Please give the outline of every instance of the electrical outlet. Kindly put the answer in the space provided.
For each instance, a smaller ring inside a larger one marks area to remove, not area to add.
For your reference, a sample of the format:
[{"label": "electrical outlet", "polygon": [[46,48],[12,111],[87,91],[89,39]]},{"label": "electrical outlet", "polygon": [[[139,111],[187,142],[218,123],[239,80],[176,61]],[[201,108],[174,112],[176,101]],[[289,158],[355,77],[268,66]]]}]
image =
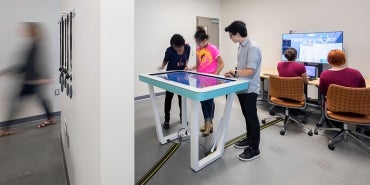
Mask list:
[{"label": "electrical outlet", "polygon": [[60,94],[60,90],[59,89],[55,89],[55,96],[59,95]]}]

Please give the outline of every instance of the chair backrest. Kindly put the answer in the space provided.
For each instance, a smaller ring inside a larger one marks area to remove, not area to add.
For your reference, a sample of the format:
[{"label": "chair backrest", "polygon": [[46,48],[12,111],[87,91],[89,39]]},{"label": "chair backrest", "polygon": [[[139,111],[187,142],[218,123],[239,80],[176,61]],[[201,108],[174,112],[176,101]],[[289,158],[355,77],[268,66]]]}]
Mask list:
[{"label": "chair backrest", "polygon": [[304,101],[305,97],[304,90],[304,83],[302,78],[300,77],[286,77],[274,76],[270,76],[269,81],[270,79],[269,94],[272,97],[285,98],[297,101]]},{"label": "chair backrest", "polygon": [[370,115],[370,88],[360,88],[346,87],[334,84],[331,84],[328,89],[326,100],[328,110],[334,112],[353,113],[365,115]]}]

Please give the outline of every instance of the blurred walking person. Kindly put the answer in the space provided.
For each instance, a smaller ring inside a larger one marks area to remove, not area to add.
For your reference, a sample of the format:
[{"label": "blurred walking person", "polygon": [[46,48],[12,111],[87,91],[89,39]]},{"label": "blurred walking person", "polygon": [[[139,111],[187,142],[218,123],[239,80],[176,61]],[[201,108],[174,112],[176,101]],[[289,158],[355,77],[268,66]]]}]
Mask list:
[{"label": "blurred walking person", "polygon": [[20,65],[13,66],[4,70],[0,71],[0,75],[7,74],[12,74],[20,77],[22,82],[21,88],[19,93],[14,93],[15,97],[10,110],[7,121],[6,121],[4,126],[0,130],[0,137],[11,135],[13,132],[9,130],[12,123],[11,119],[12,120],[16,112],[18,103],[25,97],[32,95],[36,95],[45,112],[46,112],[47,118],[46,120],[37,126],[37,128],[40,128],[51,125],[56,123],[56,121],[51,113],[50,104],[49,100],[43,96],[42,90],[42,86],[46,84],[51,83],[51,79],[46,76],[46,68],[42,62],[41,51],[41,46],[42,36],[41,27],[40,23],[34,22],[23,22],[22,27],[21,34],[29,38],[30,42],[26,46],[22,60]]}]

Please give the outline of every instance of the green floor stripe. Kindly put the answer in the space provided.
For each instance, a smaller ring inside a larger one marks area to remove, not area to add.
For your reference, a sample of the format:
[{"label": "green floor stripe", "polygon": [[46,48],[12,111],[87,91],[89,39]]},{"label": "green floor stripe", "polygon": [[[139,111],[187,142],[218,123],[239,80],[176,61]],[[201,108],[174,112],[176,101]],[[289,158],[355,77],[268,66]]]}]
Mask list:
[{"label": "green floor stripe", "polygon": [[237,141],[242,140],[246,138],[246,134],[243,134],[239,136],[232,139],[231,140],[226,142],[224,147],[225,149],[230,146],[237,142]]},{"label": "green floor stripe", "polygon": [[[225,149],[239,141],[244,139],[246,138],[246,134],[247,133],[243,134],[226,142],[224,147]],[[275,124],[281,121],[283,121],[282,117],[272,121],[268,123],[266,123],[260,126],[260,130],[262,130]]]},{"label": "green floor stripe", "polygon": [[181,145],[178,143],[174,143],[164,155],[144,176],[135,184],[138,185],[145,185],[158,171],[164,164],[173,154],[178,148]]}]

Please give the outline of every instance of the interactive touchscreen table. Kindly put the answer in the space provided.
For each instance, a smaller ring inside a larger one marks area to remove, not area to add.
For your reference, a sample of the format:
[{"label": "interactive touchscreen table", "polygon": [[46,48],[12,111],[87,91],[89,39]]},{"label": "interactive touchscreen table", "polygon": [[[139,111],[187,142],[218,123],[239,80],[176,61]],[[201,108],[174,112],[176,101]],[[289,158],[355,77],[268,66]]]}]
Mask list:
[{"label": "interactive touchscreen table", "polygon": [[[165,72],[153,73],[139,75],[139,80],[148,84],[150,97],[155,117],[155,123],[158,141],[163,144],[176,139],[179,137],[177,132],[164,136],[162,129],[157,106],[156,105],[156,99],[154,91],[154,86],[178,94],[182,96],[182,128],[189,132],[187,124],[187,99],[189,99],[191,104],[190,136],[191,154],[191,167],[194,171],[198,171],[207,165],[219,158],[223,155],[225,140],[226,135],[230,118],[230,114],[233,100],[235,96],[235,92],[247,89],[249,85],[248,81],[231,78],[226,78],[216,75],[184,71],[169,71]],[[223,114],[217,125],[212,148],[209,155],[199,160],[199,138],[200,134],[199,129],[199,118],[198,113],[200,110],[200,101],[224,95],[228,95],[225,105]]]}]

